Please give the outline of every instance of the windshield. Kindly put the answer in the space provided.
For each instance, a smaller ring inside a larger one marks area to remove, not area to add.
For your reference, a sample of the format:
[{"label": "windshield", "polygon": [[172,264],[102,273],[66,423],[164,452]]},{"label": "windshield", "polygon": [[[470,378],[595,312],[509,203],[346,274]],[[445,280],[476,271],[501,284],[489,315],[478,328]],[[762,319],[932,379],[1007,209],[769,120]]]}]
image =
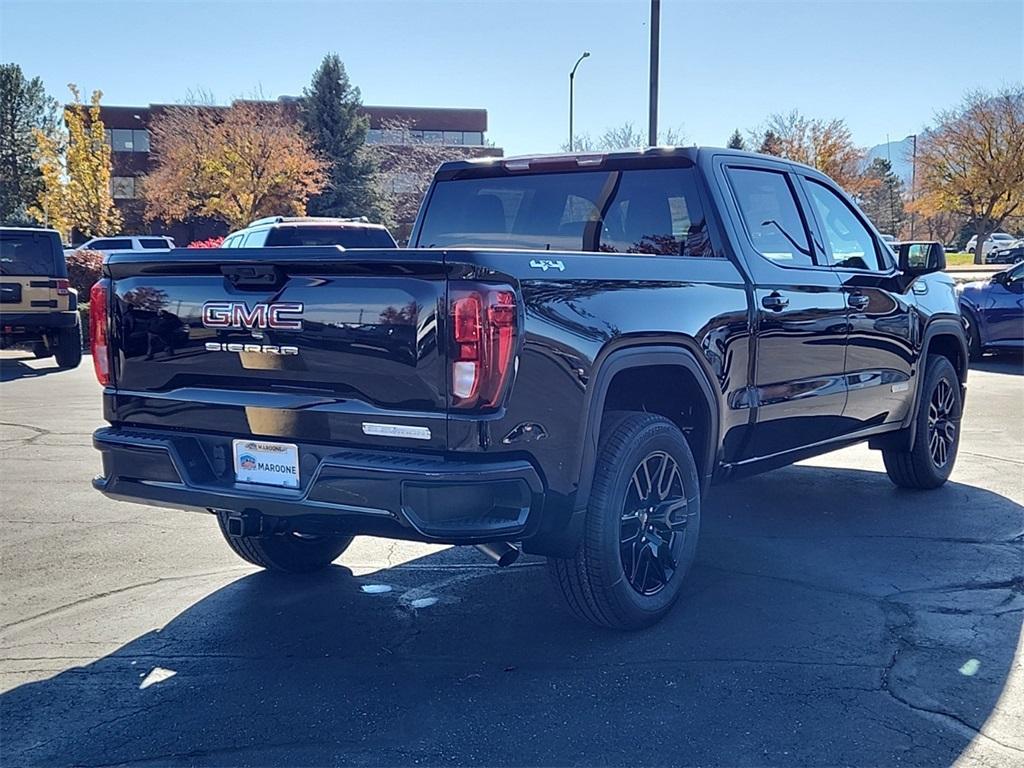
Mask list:
[{"label": "windshield", "polygon": [[484,247],[520,249],[594,251],[618,253],[710,256],[711,251],[692,168],[672,168],[617,171],[579,171],[437,181],[431,194],[417,242],[420,247]]},{"label": "windshield", "polygon": [[53,240],[50,235],[25,232],[11,233],[12,232],[0,233],[0,275],[11,276],[63,276],[63,271],[58,272],[53,245]]}]

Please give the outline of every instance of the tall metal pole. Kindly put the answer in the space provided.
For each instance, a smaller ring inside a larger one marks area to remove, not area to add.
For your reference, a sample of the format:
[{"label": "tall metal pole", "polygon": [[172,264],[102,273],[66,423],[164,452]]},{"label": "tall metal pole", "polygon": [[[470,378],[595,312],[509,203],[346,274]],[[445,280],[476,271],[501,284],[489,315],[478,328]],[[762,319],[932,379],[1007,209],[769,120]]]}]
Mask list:
[{"label": "tall metal pole", "polygon": [[589,51],[584,51],[576,62],[569,74],[569,142],[568,144],[570,152],[574,151],[574,134],[573,123],[574,101],[574,78],[576,71],[582,60],[590,56]]},{"label": "tall metal pole", "polygon": [[658,81],[659,71],[660,41],[660,0],[651,0],[650,43],[650,82],[649,105],[649,125],[648,146],[657,146]]},{"label": "tall metal pole", "polygon": [[915,208],[914,204],[916,199],[916,166],[917,144],[917,134],[912,135],[912,168],[911,191],[911,228],[910,235],[912,241],[915,235]]}]

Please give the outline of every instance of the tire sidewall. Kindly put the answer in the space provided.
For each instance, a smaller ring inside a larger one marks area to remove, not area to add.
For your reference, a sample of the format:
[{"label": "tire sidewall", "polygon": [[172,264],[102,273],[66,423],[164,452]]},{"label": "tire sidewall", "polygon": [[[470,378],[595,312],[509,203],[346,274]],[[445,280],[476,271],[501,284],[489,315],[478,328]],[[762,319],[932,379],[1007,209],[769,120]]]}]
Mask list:
[{"label": "tire sidewall", "polygon": [[[963,413],[962,395],[959,380],[951,363],[944,357],[933,357],[928,360],[925,385],[918,411],[917,435],[915,449],[920,451],[920,465],[930,473],[934,482],[940,484],[946,481],[951,474],[956,461],[961,434],[961,425]],[[937,467],[932,459],[929,446],[928,412],[931,399],[939,383],[944,378],[954,392],[955,419],[956,427],[954,440],[950,450],[950,457],[943,467]]]},{"label": "tire sidewall", "polygon": [[[600,515],[602,524],[595,529],[599,532],[593,545],[602,570],[602,582],[607,584],[618,613],[638,624],[653,623],[666,613],[677,600],[686,576],[695,558],[700,526],[700,495],[697,469],[687,442],[677,427],[665,419],[654,418],[634,435],[624,450],[602,450],[597,472],[602,473],[591,501],[591,514]],[[633,473],[643,458],[655,450],[663,450],[675,459],[679,467],[688,504],[689,521],[685,529],[685,538],[677,563],[677,568],[666,586],[653,595],[643,595],[633,588],[625,574],[620,547],[620,530],[623,505]],[[629,423],[620,423],[616,431],[631,428]]]}]

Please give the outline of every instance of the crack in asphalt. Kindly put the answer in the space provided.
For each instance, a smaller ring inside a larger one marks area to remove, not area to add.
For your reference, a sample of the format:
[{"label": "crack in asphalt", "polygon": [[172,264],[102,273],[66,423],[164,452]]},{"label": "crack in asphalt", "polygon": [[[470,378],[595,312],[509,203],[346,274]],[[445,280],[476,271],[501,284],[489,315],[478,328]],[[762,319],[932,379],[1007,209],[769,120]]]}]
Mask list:
[{"label": "crack in asphalt", "polygon": [[33,615],[0,626],[0,632],[4,632],[42,618],[48,617],[66,610],[97,600],[137,589],[155,585],[165,582],[181,581],[246,570],[243,566],[177,576],[162,577],[91,595],[54,607]]},{"label": "crack in asphalt", "polygon": [[961,448],[957,451],[961,455],[968,455],[976,457],[1018,465],[1024,465],[1024,460],[1019,460],[1002,456],[994,456],[977,452],[964,450]]}]

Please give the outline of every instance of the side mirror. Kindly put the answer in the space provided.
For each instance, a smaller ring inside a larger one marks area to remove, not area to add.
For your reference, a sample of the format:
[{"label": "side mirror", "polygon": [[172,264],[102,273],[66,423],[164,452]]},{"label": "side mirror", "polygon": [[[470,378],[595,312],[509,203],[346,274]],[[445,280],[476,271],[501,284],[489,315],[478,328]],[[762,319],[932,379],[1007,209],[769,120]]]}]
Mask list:
[{"label": "side mirror", "polygon": [[909,276],[914,277],[926,274],[943,271],[946,267],[945,250],[940,242],[901,242],[899,246],[898,262],[900,271]]}]

